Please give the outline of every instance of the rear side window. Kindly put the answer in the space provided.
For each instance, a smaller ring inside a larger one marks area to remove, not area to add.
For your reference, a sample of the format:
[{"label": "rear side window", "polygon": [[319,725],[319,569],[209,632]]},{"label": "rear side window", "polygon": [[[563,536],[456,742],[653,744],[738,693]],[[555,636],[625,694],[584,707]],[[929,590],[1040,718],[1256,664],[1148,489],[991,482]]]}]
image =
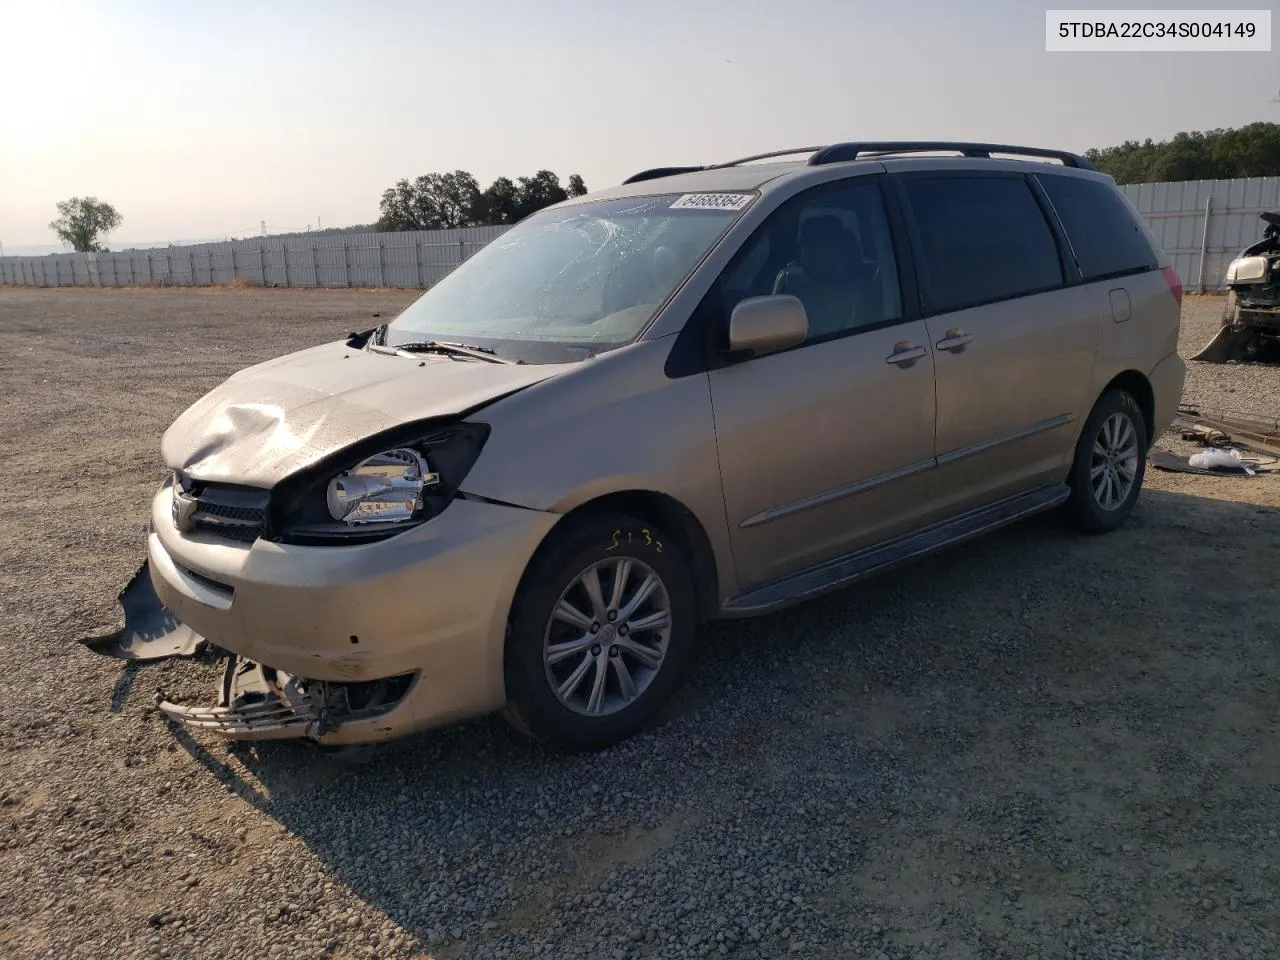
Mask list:
[{"label": "rear side window", "polygon": [[1057,242],[1028,183],[1022,177],[905,177],[903,184],[922,246],[927,284],[926,306],[930,313],[941,313],[1052,289],[1063,285],[1064,280]]},{"label": "rear side window", "polygon": [[1039,178],[1063,225],[1084,279],[1090,280],[1153,269],[1158,266],[1157,256],[1140,221],[1116,191],[1106,184],[1081,178],[1046,175]]}]

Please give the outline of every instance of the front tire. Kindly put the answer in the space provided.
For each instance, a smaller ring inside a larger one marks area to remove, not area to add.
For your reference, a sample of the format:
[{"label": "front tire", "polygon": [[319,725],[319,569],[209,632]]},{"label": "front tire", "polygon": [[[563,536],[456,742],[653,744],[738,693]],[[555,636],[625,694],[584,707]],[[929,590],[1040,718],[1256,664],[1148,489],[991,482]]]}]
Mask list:
[{"label": "front tire", "polygon": [[696,604],[689,567],[673,539],[654,525],[626,515],[597,515],[572,524],[535,560],[519,590],[510,620],[504,661],[509,718],[518,729],[555,748],[573,751],[602,749],[633,735],[649,722],[681,682],[696,628]]},{"label": "front tire", "polygon": [[1119,528],[1127,519],[1136,504],[1144,478],[1148,441],[1145,419],[1138,403],[1127,391],[1112,388],[1100,398],[1089,417],[1079,439],[1069,477],[1071,495],[1066,506],[1077,527],[1088,533],[1107,533]]}]

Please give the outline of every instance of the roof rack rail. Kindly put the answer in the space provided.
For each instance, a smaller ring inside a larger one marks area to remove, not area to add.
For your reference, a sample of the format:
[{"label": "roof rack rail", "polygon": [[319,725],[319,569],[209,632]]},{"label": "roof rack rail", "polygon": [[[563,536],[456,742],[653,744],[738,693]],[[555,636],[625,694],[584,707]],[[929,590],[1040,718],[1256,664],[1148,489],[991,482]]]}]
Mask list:
[{"label": "roof rack rail", "polygon": [[742,158],[727,162],[700,166],[675,166],[654,168],[642,171],[621,182],[627,184],[692,172],[730,167],[758,160],[767,159],[801,153],[811,153],[823,149],[820,145],[798,148],[772,151]]},{"label": "roof rack rail", "polygon": [[994,153],[1057,159],[1065,166],[1088,170],[1097,170],[1095,166],[1084,157],[1067,151],[1002,144],[955,141],[867,141],[838,143],[824,146],[811,146],[771,151],[711,165],[658,167],[640,172],[622,182],[626,184],[704,170],[727,168],[755,161],[804,153],[811,154],[807,165],[820,165],[881,157],[894,154],[948,151],[956,151],[967,157],[988,158]]},{"label": "roof rack rail", "polygon": [[622,182],[624,185],[643,181],[703,170],[705,166],[670,166],[645,170],[633,175]]},{"label": "roof rack rail", "polygon": [[989,158],[992,153],[999,153],[1058,159],[1063,165],[1088,170],[1096,170],[1093,164],[1082,156],[1070,152],[1051,149],[976,142],[942,141],[868,141],[832,144],[817,150],[808,160],[808,165],[821,165],[874,157],[888,154],[930,152],[949,150],[959,152],[968,157],[980,157]]},{"label": "roof rack rail", "polygon": [[717,164],[711,165],[710,169],[716,169],[730,167],[754,161],[786,156],[801,153],[812,153],[825,149],[821,146],[808,146],[804,147],[771,151]]}]

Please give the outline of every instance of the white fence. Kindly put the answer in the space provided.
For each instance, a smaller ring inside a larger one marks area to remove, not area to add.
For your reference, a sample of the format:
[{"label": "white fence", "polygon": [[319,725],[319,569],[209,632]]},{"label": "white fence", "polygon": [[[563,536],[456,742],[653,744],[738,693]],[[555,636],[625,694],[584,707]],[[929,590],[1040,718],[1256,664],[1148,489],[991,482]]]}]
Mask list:
[{"label": "white fence", "polygon": [[219,243],[97,253],[0,258],[0,284],[46,286],[219,285],[242,281],[261,286],[306,287],[428,287],[508,228],[499,226],[437,231],[370,234],[333,234],[274,239],[269,237]]},{"label": "white fence", "polygon": [[1226,267],[1239,250],[1261,238],[1264,225],[1257,216],[1264,211],[1280,211],[1280,177],[1151,183],[1127,185],[1121,188],[1143,216],[1174,265],[1186,288],[1190,290],[1210,291],[1223,289]]},{"label": "white fence", "polygon": [[[508,228],[499,226],[437,231],[372,234],[336,234],[274,239],[269,237],[220,243],[103,253],[0,258],[0,284],[46,286],[212,285],[242,281],[261,286],[325,287],[387,286],[424,288],[434,284],[458,264]],[[1122,188],[1153,230],[1189,290],[1220,290],[1228,262],[1239,250],[1261,236],[1260,212],[1280,209],[1280,177],[1227,180],[1134,184]]]}]

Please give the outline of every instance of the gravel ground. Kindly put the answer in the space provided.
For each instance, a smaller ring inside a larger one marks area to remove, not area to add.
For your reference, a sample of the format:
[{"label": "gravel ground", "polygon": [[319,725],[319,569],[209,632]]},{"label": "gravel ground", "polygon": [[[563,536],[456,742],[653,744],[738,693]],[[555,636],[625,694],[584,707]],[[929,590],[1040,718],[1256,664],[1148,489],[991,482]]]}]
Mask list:
[{"label": "gravel ground", "polygon": [[[1275,576],[1280,566],[1280,480],[1195,477],[1153,472],[1131,524],[1114,536],[1081,539],[1043,517],[781,615],[707,628],[693,676],[661,727],[601,755],[549,756],[492,718],[346,756],[285,744],[239,747],[174,733],[148,706],[156,686],[184,698],[210,698],[217,669],[207,662],[156,663],[132,670],[79,648],[75,639],[114,619],[114,596],[140,561],[146,502],[163,475],[156,453],[160,432],[190,402],[236,368],[367,325],[410,299],[405,292],[0,290],[0,651],[0,955],[8,957],[654,957],[1255,958],[1280,955],[1280,658]],[[1206,404],[1280,414],[1280,370],[1196,365],[1186,396]],[[1187,298],[1186,352],[1212,336],[1220,302]]]},{"label": "gravel ground", "polygon": [[[1280,365],[1246,364],[1223,365],[1190,363],[1183,400],[1227,411],[1260,412],[1272,417],[1280,416]],[[1219,327],[1223,311],[1224,297],[1209,295],[1185,297],[1179,351],[1185,358],[1194,355],[1213,338]]]}]

